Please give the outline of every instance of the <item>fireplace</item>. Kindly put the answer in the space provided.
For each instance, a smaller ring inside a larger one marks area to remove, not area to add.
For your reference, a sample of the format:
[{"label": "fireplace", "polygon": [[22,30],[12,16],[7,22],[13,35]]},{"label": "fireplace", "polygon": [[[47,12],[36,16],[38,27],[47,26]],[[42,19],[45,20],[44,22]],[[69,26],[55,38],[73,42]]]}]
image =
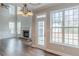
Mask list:
[{"label": "fireplace", "polygon": [[29,38],[29,30],[23,30],[23,37]]}]

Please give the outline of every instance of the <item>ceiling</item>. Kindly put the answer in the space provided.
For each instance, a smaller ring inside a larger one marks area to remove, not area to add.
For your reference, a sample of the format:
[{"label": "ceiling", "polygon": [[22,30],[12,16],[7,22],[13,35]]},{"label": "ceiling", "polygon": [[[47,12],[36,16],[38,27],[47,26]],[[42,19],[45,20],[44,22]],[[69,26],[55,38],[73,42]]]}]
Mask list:
[{"label": "ceiling", "polygon": [[[32,11],[43,8],[51,6],[55,6],[59,4],[57,3],[27,3],[27,5],[28,9],[32,10]],[[5,3],[5,5],[14,5],[12,6],[18,5],[16,6],[22,8],[23,7],[23,3]]]},{"label": "ceiling", "polygon": [[[27,7],[32,10],[39,8],[40,8],[45,5],[47,4],[41,3],[37,3],[39,4],[34,3],[36,4],[32,3],[27,3]],[[23,7],[23,4],[17,4],[18,7]]]}]

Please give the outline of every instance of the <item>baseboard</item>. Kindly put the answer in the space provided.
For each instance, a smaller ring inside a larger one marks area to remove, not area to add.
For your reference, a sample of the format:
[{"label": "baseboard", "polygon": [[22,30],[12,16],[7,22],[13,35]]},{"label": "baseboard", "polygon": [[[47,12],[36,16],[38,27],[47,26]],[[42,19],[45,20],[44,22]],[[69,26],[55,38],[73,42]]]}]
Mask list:
[{"label": "baseboard", "polygon": [[49,52],[57,54],[63,56],[71,56],[71,55],[64,53],[58,51],[47,49],[43,49]]},{"label": "baseboard", "polygon": [[12,37],[8,38],[4,38],[0,39],[1,40],[6,39],[10,39],[15,38],[17,37]]},{"label": "baseboard", "polygon": [[57,51],[44,48],[45,49],[37,47],[36,45],[32,45],[32,47],[34,47],[47,51],[51,53],[56,54],[62,56],[73,56],[65,53],[64,53]]}]

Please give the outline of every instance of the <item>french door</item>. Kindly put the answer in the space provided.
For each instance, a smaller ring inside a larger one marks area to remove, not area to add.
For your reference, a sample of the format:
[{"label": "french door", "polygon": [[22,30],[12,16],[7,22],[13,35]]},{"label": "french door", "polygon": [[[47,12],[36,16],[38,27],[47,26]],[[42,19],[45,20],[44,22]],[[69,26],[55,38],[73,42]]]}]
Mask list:
[{"label": "french door", "polygon": [[39,21],[38,24],[38,44],[40,45],[44,45],[44,21]]},{"label": "french door", "polygon": [[40,16],[42,17],[37,18],[37,40],[38,38],[37,42],[38,40],[38,45],[44,46],[45,42],[45,33],[44,35],[45,31],[45,16],[43,15]]}]

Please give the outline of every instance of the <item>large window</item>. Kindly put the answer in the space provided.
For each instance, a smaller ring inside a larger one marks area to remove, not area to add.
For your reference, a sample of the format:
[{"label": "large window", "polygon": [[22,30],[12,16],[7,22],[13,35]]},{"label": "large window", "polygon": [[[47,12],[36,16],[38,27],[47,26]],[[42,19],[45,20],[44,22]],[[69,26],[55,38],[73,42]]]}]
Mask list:
[{"label": "large window", "polygon": [[9,29],[11,34],[14,34],[15,32],[15,23],[13,22],[9,22]]},{"label": "large window", "polygon": [[21,22],[17,22],[17,34],[21,34]]},{"label": "large window", "polygon": [[61,43],[67,45],[78,46],[79,44],[78,45],[79,41],[78,39],[79,37],[78,38],[79,32],[79,10],[78,12],[79,8],[75,7],[77,8],[72,8],[66,9],[59,11],[55,11],[50,14],[51,16],[50,15],[51,22],[50,20],[51,25],[50,23],[51,28],[50,26],[51,30],[51,39],[53,43]]},{"label": "large window", "polygon": [[51,20],[51,28],[52,36],[51,34],[52,40],[53,42],[62,43],[62,12],[53,12]]},{"label": "large window", "polygon": [[9,14],[11,15],[15,15],[15,7],[11,5],[9,5]]},{"label": "large window", "polygon": [[78,45],[78,24],[79,20],[78,15],[78,8],[73,8],[71,9],[65,10],[64,13],[64,42],[65,44],[74,45]]}]

